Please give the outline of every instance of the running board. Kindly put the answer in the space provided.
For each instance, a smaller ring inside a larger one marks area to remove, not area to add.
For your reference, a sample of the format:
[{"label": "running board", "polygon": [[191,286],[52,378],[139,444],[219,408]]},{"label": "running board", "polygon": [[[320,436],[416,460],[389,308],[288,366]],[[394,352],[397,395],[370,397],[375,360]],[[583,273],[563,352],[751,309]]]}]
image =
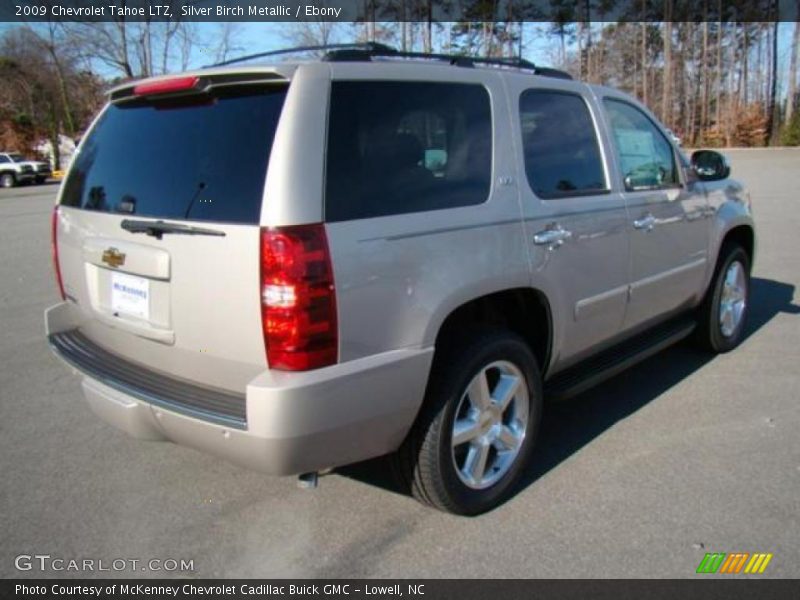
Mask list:
[{"label": "running board", "polygon": [[605,380],[616,375],[637,363],[644,360],[690,335],[696,327],[696,321],[688,319],[677,321],[671,321],[630,339],[559,373],[544,384],[545,397],[549,400],[564,400],[579,394]]}]

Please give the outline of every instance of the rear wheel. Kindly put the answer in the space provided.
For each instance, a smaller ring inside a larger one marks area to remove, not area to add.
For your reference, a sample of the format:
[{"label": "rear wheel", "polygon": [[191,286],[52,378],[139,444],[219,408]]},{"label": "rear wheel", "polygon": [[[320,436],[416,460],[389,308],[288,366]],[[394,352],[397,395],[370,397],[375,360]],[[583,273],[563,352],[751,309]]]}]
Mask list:
[{"label": "rear wheel", "polygon": [[722,250],[712,283],[700,308],[700,318],[696,337],[700,346],[709,351],[720,353],[730,351],[742,341],[749,305],[750,281],[750,263],[748,255],[740,245],[725,245]]},{"label": "rear wheel", "polygon": [[13,188],[16,184],[16,179],[13,173],[3,173],[0,177],[0,187],[7,188]]},{"label": "rear wheel", "polygon": [[529,459],[537,433],[542,407],[541,381],[535,359],[524,340],[509,332],[483,332],[469,337],[465,343],[445,348],[435,361],[422,414],[395,458],[402,474],[417,500],[448,512],[469,515],[482,513],[495,507],[508,497]]}]

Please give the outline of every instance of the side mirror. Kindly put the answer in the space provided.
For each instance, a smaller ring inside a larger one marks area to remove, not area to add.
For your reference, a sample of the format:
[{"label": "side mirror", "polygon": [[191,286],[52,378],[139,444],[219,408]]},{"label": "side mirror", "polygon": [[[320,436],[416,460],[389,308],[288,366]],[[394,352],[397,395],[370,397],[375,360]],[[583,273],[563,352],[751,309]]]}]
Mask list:
[{"label": "side mirror", "polygon": [[693,153],[691,157],[691,164],[694,171],[700,180],[707,181],[715,181],[724,179],[729,177],[731,170],[728,162],[724,155],[718,152],[710,150],[698,150]]}]

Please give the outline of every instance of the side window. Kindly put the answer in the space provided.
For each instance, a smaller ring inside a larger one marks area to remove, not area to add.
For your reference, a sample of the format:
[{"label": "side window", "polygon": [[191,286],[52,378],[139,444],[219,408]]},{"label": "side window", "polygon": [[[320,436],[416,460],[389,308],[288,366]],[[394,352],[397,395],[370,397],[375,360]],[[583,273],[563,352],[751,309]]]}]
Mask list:
[{"label": "side window", "polygon": [[525,168],[530,187],[540,198],[558,198],[607,191],[602,159],[594,125],[587,106],[583,99],[575,94],[549,90],[534,89],[523,92],[520,98],[520,114]]},{"label": "side window", "polygon": [[327,151],[325,208],[326,220],[337,221],[416,212],[479,204],[489,199],[492,147],[491,107],[487,90],[480,85],[413,82],[350,82],[333,82],[331,93]]},{"label": "side window", "polygon": [[679,184],[674,154],[671,145],[648,117],[640,110],[627,102],[606,98],[604,103],[620,163],[626,189],[631,190],[655,189],[665,187],[672,187]]},{"label": "side window", "polygon": [[7,163],[11,161],[6,157],[7,156],[1,155],[0,156],[0,163]]}]

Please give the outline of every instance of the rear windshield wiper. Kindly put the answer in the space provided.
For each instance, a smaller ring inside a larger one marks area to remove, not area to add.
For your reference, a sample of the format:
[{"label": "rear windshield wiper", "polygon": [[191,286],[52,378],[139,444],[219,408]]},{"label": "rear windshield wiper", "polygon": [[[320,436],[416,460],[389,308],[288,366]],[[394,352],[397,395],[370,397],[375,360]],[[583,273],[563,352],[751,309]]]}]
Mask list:
[{"label": "rear windshield wiper", "polygon": [[192,226],[179,223],[170,223],[162,221],[145,221],[125,219],[119,225],[124,229],[132,233],[144,233],[160,240],[164,234],[207,235],[212,236],[226,236],[225,232],[211,229]]}]

